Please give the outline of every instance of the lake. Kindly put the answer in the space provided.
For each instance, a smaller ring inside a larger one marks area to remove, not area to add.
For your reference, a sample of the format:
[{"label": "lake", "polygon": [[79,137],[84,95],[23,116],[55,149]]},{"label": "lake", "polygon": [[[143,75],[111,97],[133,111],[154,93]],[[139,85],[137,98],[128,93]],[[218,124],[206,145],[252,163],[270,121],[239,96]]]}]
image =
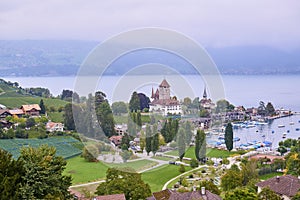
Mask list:
[{"label": "lake", "polygon": [[[300,75],[253,75],[249,76],[243,75],[222,75],[225,98],[235,105],[242,105],[246,107],[258,107],[260,99],[266,103],[270,101],[277,108],[281,108],[290,109],[294,111],[300,111]],[[160,75],[151,76],[104,76],[97,82],[91,87],[94,90],[85,90],[79,95],[86,95],[97,90],[101,90],[108,95],[107,96],[110,101],[129,101],[131,95],[133,91],[144,92],[147,96],[151,96],[152,87],[156,88],[165,77],[171,86],[171,93],[181,99],[187,96],[193,98],[198,96],[202,97],[204,87],[207,87],[209,97],[214,92],[210,91],[211,86],[205,84],[202,77],[194,75],[176,76],[170,75],[166,76]],[[74,89],[77,78],[75,77],[4,77],[4,79],[14,82],[18,82],[22,87],[43,87],[48,88],[54,96],[60,95],[63,89]],[[89,85],[91,81],[89,81],[96,77],[85,77],[86,80],[83,85]]]}]

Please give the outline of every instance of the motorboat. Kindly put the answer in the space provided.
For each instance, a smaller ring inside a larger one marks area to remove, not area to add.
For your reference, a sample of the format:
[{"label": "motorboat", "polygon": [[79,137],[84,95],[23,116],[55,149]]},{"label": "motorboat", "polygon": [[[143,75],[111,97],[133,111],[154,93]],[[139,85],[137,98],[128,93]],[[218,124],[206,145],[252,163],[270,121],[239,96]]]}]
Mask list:
[{"label": "motorboat", "polygon": [[284,125],[278,125],[278,128],[282,128],[286,126]]}]

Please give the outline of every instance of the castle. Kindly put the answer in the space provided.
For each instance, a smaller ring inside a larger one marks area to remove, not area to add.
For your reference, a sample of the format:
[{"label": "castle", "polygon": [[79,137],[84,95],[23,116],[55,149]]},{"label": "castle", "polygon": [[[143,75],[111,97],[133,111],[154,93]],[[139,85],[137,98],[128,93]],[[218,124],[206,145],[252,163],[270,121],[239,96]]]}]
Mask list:
[{"label": "castle", "polygon": [[151,96],[152,102],[148,105],[150,106],[149,111],[152,112],[157,112],[162,114],[166,116],[166,115],[170,114],[175,115],[173,114],[179,115],[177,114],[182,114],[182,110],[180,102],[176,99],[176,97],[171,98],[170,93],[170,86],[168,82],[164,79],[159,86],[159,87],[154,94],[154,91],[152,87],[152,92]]}]

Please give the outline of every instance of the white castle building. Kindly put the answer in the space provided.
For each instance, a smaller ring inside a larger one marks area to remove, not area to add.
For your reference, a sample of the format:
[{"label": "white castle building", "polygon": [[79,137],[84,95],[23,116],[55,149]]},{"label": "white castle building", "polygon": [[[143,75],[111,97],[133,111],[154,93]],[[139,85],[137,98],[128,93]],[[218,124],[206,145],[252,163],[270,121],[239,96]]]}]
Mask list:
[{"label": "white castle building", "polygon": [[180,102],[176,99],[176,97],[171,98],[170,93],[170,86],[168,82],[164,79],[159,86],[159,87],[154,94],[154,91],[152,87],[152,93],[151,97],[152,101],[149,105],[150,109],[149,107],[150,112],[156,112],[160,113],[164,115],[173,114],[182,114],[182,110]]}]

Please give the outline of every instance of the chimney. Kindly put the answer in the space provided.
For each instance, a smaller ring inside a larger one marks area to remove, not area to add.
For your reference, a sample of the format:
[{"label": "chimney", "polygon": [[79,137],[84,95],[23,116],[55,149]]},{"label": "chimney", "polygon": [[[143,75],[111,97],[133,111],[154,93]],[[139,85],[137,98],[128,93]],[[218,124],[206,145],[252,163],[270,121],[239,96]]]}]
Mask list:
[{"label": "chimney", "polygon": [[205,195],[206,191],[205,193],[205,187],[201,187],[201,195]]},{"label": "chimney", "polygon": [[279,183],[280,179],[280,177],[278,176],[276,176],[276,182]]},{"label": "chimney", "polygon": [[196,186],[194,184],[193,189],[194,193],[196,190]]}]

